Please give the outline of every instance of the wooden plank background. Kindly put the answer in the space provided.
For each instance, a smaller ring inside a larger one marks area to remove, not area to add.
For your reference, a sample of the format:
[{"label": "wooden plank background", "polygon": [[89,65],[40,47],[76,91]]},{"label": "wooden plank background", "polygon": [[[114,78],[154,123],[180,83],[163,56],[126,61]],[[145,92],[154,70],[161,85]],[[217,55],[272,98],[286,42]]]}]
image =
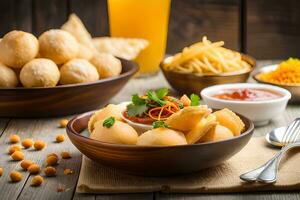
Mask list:
[{"label": "wooden plank background", "polygon": [[[300,1],[296,0],[228,0],[172,0],[172,6],[169,25],[168,44],[167,53],[175,53],[185,46],[199,40],[203,35],[207,35],[211,40],[224,40],[227,47],[247,53],[258,59],[285,59],[289,57],[300,57],[300,42],[299,38],[300,34]],[[107,0],[0,0],[0,38],[9,31],[15,29],[19,29],[32,32],[37,35],[48,29],[60,27],[70,13],[75,12],[83,21],[93,36],[102,36],[109,35],[109,29],[107,7]]]}]

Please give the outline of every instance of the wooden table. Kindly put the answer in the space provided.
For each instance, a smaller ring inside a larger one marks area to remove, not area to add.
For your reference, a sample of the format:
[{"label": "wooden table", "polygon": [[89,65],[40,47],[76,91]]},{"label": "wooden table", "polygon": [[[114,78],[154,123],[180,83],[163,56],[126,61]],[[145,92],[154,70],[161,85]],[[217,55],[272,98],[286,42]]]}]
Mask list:
[{"label": "wooden table", "polygon": [[[300,192],[273,192],[233,194],[169,194],[155,193],[133,194],[91,195],[79,194],[75,192],[81,164],[81,153],[71,144],[69,140],[59,144],[54,142],[56,134],[61,133],[65,133],[64,129],[58,128],[59,118],[53,118],[49,119],[0,119],[0,167],[3,167],[5,171],[3,176],[0,179],[0,200],[29,199],[35,199],[39,200],[46,199],[60,199],[64,200],[73,199],[84,199],[88,200],[101,199],[168,199],[172,198],[177,199],[220,199],[224,200],[229,199],[300,199]],[[15,133],[23,138],[44,139],[47,143],[47,148],[42,151],[24,150],[26,159],[30,159],[41,165],[43,169],[45,166],[45,158],[48,153],[54,152],[59,153],[62,151],[68,151],[72,154],[72,158],[68,160],[60,160],[58,167],[58,174],[56,177],[46,178],[44,184],[40,187],[35,188],[30,186],[32,177],[27,172],[22,172],[23,178],[21,182],[17,183],[13,183],[9,182],[9,171],[20,169],[19,163],[12,161],[7,153],[7,149],[10,145],[8,141],[9,136]],[[145,79],[133,79],[126,86],[116,97],[112,99],[112,102],[118,102],[128,100],[133,92],[143,92],[150,88],[155,89],[161,87],[168,86],[161,73],[156,76]],[[296,105],[289,105],[286,111],[282,116],[278,116],[267,126],[255,129],[255,136],[263,135],[273,128],[285,125],[290,122],[296,117],[300,117],[300,107]],[[66,167],[72,169],[76,173],[69,175],[64,175],[63,171]],[[66,191],[58,193],[57,190],[58,186],[66,187]],[[271,61],[260,61],[259,65],[267,64]]]}]

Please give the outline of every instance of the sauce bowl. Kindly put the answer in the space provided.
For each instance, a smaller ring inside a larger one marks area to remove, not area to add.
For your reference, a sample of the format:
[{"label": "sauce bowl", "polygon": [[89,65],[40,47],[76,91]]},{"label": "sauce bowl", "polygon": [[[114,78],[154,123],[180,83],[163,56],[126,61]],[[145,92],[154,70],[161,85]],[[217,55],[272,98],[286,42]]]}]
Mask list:
[{"label": "sauce bowl", "polygon": [[[255,126],[260,126],[268,124],[271,119],[281,115],[285,110],[288,102],[291,97],[291,93],[287,90],[279,87],[265,84],[239,83],[241,84],[227,84],[212,86],[205,89],[201,91],[201,96],[204,101],[209,107],[217,109],[227,108],[233,111],[241,114],[247,117],[254,122]],[[273,99],[254,101],[230,100],[220,99],[212,96],[219,93],[224,90],[229,89],[260,89],[269,90],[282,95],[280,98]]]}]

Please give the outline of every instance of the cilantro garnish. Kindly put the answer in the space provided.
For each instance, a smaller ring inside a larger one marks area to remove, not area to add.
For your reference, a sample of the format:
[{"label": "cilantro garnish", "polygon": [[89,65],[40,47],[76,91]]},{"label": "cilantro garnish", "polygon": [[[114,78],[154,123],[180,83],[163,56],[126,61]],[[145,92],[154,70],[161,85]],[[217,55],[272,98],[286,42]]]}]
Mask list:
[{"label": "cilantro garnish", "polygon": [[109,128],[113,126],[115,122],[115,118],[113,117],[109,117],[105,119],[103,123],[103,127]]},{"label": "cilantro garnish", "polygon": [[152,126],[154,129],[158,128],[162,128],[160,127],[165,128],[169,128],[169,127],[167,124],[166,125],[164,121],[156,121],[154,122],[153,122]]},{"label": "cilantro garnish", "polygon": [[155,91],[155,92],[157,96],[159,99],[163,99],[169,92],[168,88],[161,88]]},{"label": "cilantro garnish", "polygon": [[155,91],[149,91],[148,90],[147,95],[149,99],[150,100],[151,100],[157,103],[161,106],[165,105],[166,103],[166,101],[161,98],[160,99]]},{"label": "cilantro garnish", "polygon": [[198,106],[200,103],[200,97],[199,96],[195,94],[191,94],[190,97],[191,102],[190,106]]},{"label": "cilantro garnish", "polygon": [[148,110],[148,108],[146,104],[141,105],[129,104],[127,107],[127,113],[129,117],[131,117],[141,115]]}]

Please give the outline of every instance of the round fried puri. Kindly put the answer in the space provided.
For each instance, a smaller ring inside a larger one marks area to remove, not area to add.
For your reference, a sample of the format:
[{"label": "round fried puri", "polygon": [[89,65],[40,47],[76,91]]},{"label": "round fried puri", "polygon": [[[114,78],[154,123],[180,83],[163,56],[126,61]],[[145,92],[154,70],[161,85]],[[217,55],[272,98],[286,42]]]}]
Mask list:
[{"label": "round fried puri", "polygon": [[64,85],[65,84],[70,84],[83,83],[96,81],[100,78],[96,69],[91,63],[86,60],[82,59],[72,59],[62,66],[60,69],[61,76],[60,77],[60,83]]},{"label": "round fried puri", "polygon": [[94,124],[94,129],[91,134],[89,138],[97,140],[104,142],[120,144],[136,144],[138,136],[138,134],[133,127],[132,127],[126,123],[116,120],[112,126],[108,128],[104,126],[103,125],[104,120],[100,120]]},{"label": "round fried puri", "polygon": [[229,129],[224,126],[220,125],[216,125],[216,126],[209,130],[208,133],[203,136],[199,141],[200,142],[207,142],[216,141],[225,140],[231,138],[235,137],[234,136],[230,129]]},{"label": "round fried puri", "polygon": [[56,64],[51,60],[42,58],[38,58],[31,61],[25,65],[22,69],[20,73],[20,80],[24,87],[30,88],[35,87],[52,87],[56,86],[58,82],[60,77],[60,73],[58,68]]},{"label": "round fried puri", "polygon": [[147,131],[138,137],[137,144],[138,145],[145,145],[149,146],[154,145],[165,146],[178,145],[182,145],[187,144],[187,143],[186,139],[183,133],[171,129],[165,128],[158,128],[154,129]]},{"label": "round fried puri", "polygon": [[17,31],[15,30],[6,34],[3,38],[0,43],[0,62],[10,67],[15,68],[22,68],[25,64],[33,59],[37,56],[39,49],[39,44],[37,38],[33,35],[29,33],[21,31]]},{"label": "round fried puri", "polygon": [[226,108],[215,112],[214,114],[215,114],[220,125],[224,126],[231,130],[235,137],[241,134],[244,129],[245,126],[243,122],[240,118],[240,117],[230,110]]},{"label": "round fried puri", "polygon": [[62,64],[76,57],[78,53],[79,47],[79,45],[76,39],[69,33],[65,31],[56,29],[52,29],[43,33],[39,38],[39,42],[40,48],[39,55],[42,57],[47,58],[52,60],[57,64]]},{"label": "round fried puri", "polygon": [[18,84],[18,79],[16,74],[13,69],[10,68],[0,63],[0,87],[16,87]]},{"label": "round fried puri", "polygon": [[100,76],[100,78],[104,78],[117,76],[121,73],[122,69],[121,61],[112,55],[107,53],[95,53],[92,59],[91,58],[91,63],[95,66]]},{"label": "round fried puri", "polygon": [[117,120],[122,121],[122,113],[125,109],[127,104],[126,103],[122,103],[117,105],[111,104],[110,104],[103,108],[95,112],[90,119],[88,123],[88,128],[91,133],[94,129],[94,124],[98,121],[104,120],[105,119],[109,117],[113,117]]}]

